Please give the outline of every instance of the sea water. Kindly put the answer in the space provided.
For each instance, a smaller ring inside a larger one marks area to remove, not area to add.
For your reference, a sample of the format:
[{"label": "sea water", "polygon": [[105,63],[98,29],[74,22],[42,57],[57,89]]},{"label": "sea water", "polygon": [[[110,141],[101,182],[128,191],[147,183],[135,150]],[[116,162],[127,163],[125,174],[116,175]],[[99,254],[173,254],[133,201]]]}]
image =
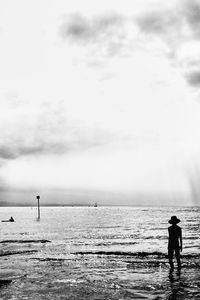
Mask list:
[{"label": "sea water", "polygon": [[[60,207],[41,207],[41,220],[37,221],[37,209],[30,207],[0,207],[0,220],[7,219],[12,215],[16,222],[1,222],[0,253],[0,299],[109,299],[200,299],[200,274],[199,270],[200,246],[199,234],[200,224],[199,220],[200,208],[196,207]],[[174,271],[170,272],[167,258],[168,222],[172,215],[177,215],[181,220],[183,235],[182,268],[179,272],[175,267]]]}]

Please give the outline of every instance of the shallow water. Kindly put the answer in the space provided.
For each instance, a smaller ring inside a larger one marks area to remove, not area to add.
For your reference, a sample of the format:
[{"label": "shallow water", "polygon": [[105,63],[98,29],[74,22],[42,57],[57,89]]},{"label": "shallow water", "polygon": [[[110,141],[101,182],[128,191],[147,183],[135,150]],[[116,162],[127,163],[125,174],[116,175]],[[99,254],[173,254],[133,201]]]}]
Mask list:
[{"label": "shallow water", "polygon": [[[8,219],[12,215],[16,221],[15,223],[1,223],[1,233],[0,248],[1,262],[0,280],[12,280],[12,282],[6,282],[0,281],[0,299],[200,299],[199,251],[200,247],[199,236],[199,218],[200,208],[169,208],[97,207],[41,207],[41,221],[36,220],[37,213],[36,208],[28,208],[1,208],[0,219]],[[166,255],[167,247],[167,233],[168,221],[174,213],[180,218],[183,231],[183,241],[182,268],[180,273],[176,269],[170,274]]]}]

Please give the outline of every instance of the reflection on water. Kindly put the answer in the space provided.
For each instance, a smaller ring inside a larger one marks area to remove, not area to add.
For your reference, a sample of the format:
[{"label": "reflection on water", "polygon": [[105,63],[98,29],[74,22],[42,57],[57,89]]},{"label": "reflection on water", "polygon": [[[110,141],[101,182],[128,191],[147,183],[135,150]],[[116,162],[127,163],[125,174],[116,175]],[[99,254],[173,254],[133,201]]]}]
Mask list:
[{"label": "reflection on water", "polygon": [[167,300],[172,300],[193,299],[200,299],[200,295],[199,288],[200,287],[199,280],[199,270],[192,268],[188,268],[186,269],[174,271],[169,271],[168,280],[166,289],[168,290],[166,297]]},{"label": "reflection on water", "polygon": [[183,286],[181,276],[181,272],[179,269],[175,274],[174,271],[170,270],[169,274],[169,278],[171,291],[168,298],[166,299],[173,300],[178,299],[184,294],[183,291]]}]

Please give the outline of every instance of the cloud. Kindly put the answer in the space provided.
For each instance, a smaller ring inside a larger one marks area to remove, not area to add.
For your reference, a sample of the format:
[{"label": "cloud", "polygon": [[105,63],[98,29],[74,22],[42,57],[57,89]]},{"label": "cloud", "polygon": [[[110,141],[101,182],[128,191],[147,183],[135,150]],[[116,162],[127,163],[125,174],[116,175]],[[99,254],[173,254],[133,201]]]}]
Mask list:
[{"label": "cloud", "polygon": [[116,134],[106,129],[101,129],[94,124],[86,125],[83,121],[79,121],[71,118],[68,115],[66,106],[64,102],[55,101],[54,103],[40,103],[38,107],[31,107],[30,104],[26,107],[25,103],[20,106],[11,107],[8,103],[8,110],[4,112],[5,117],[9,112],[10,118],[1,118],[0,123],[0,127],[2,128],[0,146],[0,159],[8,160],[17,158],[21,156],[44,154],[55,154],[64,153],[72,151],[83,151],[83,150],[108,144],[117,138]]},{"label": "cloud", "polygon": [[172,60],[174,65],[181,71],[188,84],[194,87],[199,87],[199,71],[193,71],[194,66],[194,62],[199,64],[199,59],[197,53],[194,54],[197,44],[200,38],[200,1],[176,1],[172,7],[159,7],[155,8],[151,11],[146,12],[136,18],[136,22],[142,34],[147,35],[151,35],[152,38],[156,39],[160,39],[168,50],[165,54]]},{"label": "cloud", "polygon": [[198,39],[199,35],[200,27],[199,29],[200,21],[200,1],[194,0],[192,1],[188,0],[182,1],[174,1],[174,5],[170,7],[166,6],[166,7],[161,6],[156,8],[149,12],[145,12],[144,14],[139,16],[136,20],[141,30],[146,33],[158,34],[162,34],[164,39],[166,36],[164,35],[168,34],[173,35],[179,33],[179,39],[176,41],[178,42],[184,37],[193,38],[195,34]]},{"label": "cloud", "polygon": [[158,8],[160,7],[155,8],[151,11],[146,12],[137,17],[135,20],[142,34],[151,35],[152,37],[161,39],[165,44],[165,45],[172,53],[176,54],[176,51],[183,39],[184,35],[184,29],[183,31],[184,23],[184,17],[181,12],[181,7],[182,6],[178,5],[173,7],[164,7]]},{"label": "cloud", "polygon": [[177,26],[179,26],[179,21],[176,15],[173,11],[167,10],[157,10],[144,14],[146,15],[139,16],[136,21],[139,26],[140,30],[146,33],[150,34],[163,35],[168,34],[169,31],[173,30],[177,30]]},{"label": "cloud", "polygon": [[191,72],[187,74],[186,75],[187,80],[190,84],[191,85],[195,87],[200,87],[200,71],[195,71]]},{"label": "cloud", "polygon": [[92,26],[88,20],[80,15],[74,15],[69,17],[69,21],[63,24],[62,25],[61,30],[61,34],[64,39],[66,38],[70,38],[73,40],[80,42],[87,42],[94,38],[95,37],[94,35],[95,33],[93,28],[92,27]]},{"label": "cloud", "polygon": [[82,15],[78,14],[66,15],[60,28],[60,34],[63,40],[72,43],[76,44],[80,46],[86,46],[92,47],[92,51],[96,54],[99,54],[103,56],[113,56],[118,54],[122,51],[126,41],[126,34],[125,29],[126,19],[122,15],[114,13],[104,14],[91,17],[87,18]]},{"label": "cloud", "polygon": [[67,17],[64,23],[62,24],[60,32],[63,38],[70,38],[77,42],[81,42],[85,43],[97,41],[100,39],[104,39],[115,36],[119,31],[121,26],[123,26],[124,20],[121,15],[114,14],[98,16],[92,18],[88,18],[84,17],[79,14],[74,14]]},{"label": "cloud", "polygon": [[199,35],[200,31],[200,2],[195,0],[191,1],[188,0],[184,2],[184,5],[182,10],[183,14],[183,18],[185,16],[187,22],[190,27],[190,28],[195,36],[199,39],[200,37]]}]

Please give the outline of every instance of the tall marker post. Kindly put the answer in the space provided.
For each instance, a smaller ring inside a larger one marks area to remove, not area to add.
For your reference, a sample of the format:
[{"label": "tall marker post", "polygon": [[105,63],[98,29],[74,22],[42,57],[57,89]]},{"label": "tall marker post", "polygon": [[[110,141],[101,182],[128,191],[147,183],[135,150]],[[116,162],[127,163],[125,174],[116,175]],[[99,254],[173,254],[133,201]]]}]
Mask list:
[{"label": "tall marker post", "polygon": [[40,196],[39,195],[37,196],[36,197],[38,201],[38,220],[40,220],[40,206],[39,199],[40,201]]}]

